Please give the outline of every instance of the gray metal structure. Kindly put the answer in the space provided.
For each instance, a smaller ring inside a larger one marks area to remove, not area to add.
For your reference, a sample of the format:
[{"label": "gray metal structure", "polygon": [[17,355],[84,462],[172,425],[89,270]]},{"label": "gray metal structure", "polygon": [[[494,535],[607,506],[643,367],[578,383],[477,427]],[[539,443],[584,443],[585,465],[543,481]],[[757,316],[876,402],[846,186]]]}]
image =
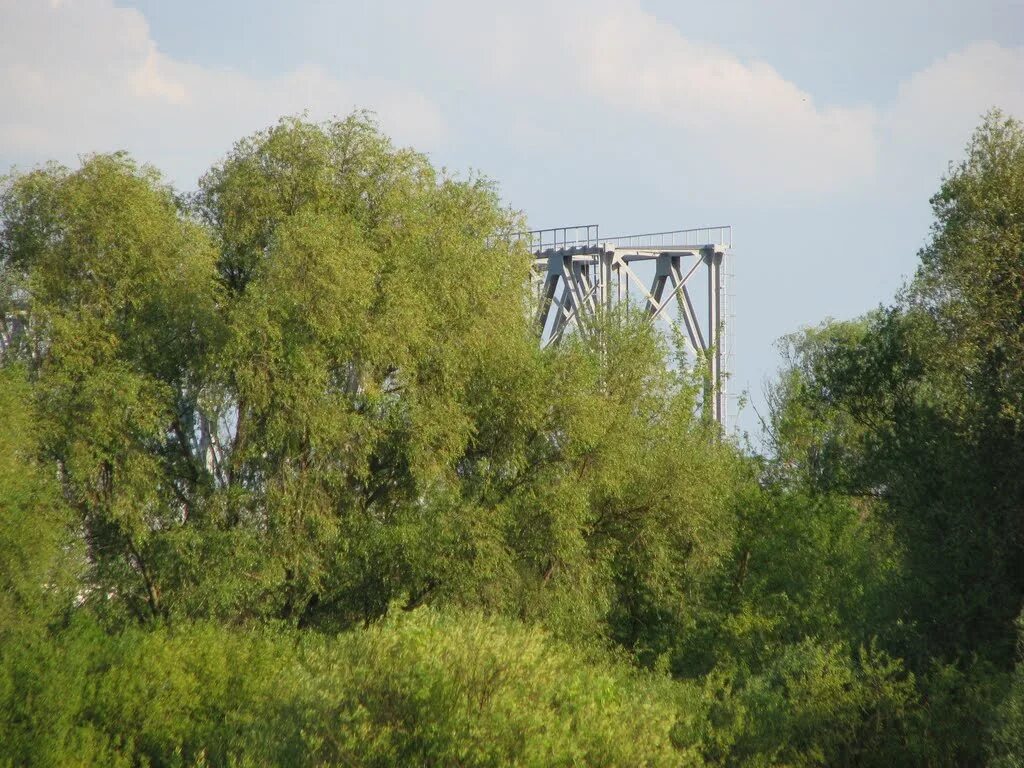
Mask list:
[{"label": "gray metal structure", "polygon": [[[598,225],[581,225],[521,233],[534,256],[537,297],[536,321],[542,345],[557,344],[571,326],[587,334],[596,316],[617,302],[639,302],[652,322],[662,320],[682,335],[695,358],[707,364],[704,405],[719,424],[726,425],[728,414],[727,384],[729,360],[727,261],[732,245],[730,226],[721,226],[610,237],[600,236]],[[705,293],[695,301],[690,289],[699,280],[705,283]]]}]

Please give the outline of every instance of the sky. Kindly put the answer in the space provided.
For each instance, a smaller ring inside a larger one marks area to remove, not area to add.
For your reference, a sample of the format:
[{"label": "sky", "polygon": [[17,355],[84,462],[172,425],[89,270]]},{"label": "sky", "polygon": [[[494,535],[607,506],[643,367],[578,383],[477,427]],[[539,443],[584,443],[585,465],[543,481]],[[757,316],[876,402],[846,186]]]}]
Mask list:
[{"label": "sky", "polygon": [[459,173],[480,172],[498,181],[504,201],[525,213],[534,228],[597,222],[605,235],[727,224],[733,225],[734,361],[730,390],[750,393],[739,427],[754,431],[763,390],[780,365],[775,340],[830,317],[851,318],[890,300],[912,273],[931,226],[929,199],[985,112],[994,106],[1024,119],[1024,0],[862,0],[858,3],[634,0],[459,0],[304,2],[161,0],[0,0],[0,173],[53,159],[73,165],[83,153],[123,149],[156,166],[185,191],[240,138],[298,112],[319,120],[370,108],[396,142],[425,151],[435,164]]}]

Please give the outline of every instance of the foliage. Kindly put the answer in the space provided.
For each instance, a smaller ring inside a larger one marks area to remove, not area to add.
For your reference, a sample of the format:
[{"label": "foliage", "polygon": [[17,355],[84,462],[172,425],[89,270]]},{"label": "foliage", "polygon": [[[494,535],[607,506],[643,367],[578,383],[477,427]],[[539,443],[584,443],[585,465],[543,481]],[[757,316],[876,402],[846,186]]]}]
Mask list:
[{"label": "foliage", "polygon": [[769,396],[766,457],[745,455],[697,412],[703,378],[640,316],[622,310],[542,351],[529,317],[529,255],[504,234],[523,225],[485,178],[449,176],[413,150],[396,148],[364,114],[317,125],[293,117],[239,142],[185,197],[124,154],[87,156],[76,170],[51,165],[5,179],[0,194],[0,764],[154,765],[342,764],[843,766],[1020,764],[1024,685],[1014,664],[1014,622],[1024,598],[1023,455],[1024,385],[1024,127],[994,112],[932,200],[937,222],[916,277],[893,303],[852,321],[830,321],[782,340],[784,366]]},{"label": "foliage", "polygon": [[696,690],[632,670],[628,666],[572,649],[520,624],[421,610],[363,631],[332,637],[273,628],[240,632],[209,624],[191,625],[181,630],[126,631],[109,637],[87,622],[74,627],[56,647],[30,646],[7,650],[4,666],[26,696],[2,700],[0,761],[46,765],[436,765],[550,765],[667,766],[700,765],[691,726],[678,713],[700,705]]},{"label": "foliage", "polygon": [[62,503],[56,483],[35,459],[36,436],[28,403],[31,391],[21,367],[0,368],[0,477],[0,586],[0,643],[6,634],[51,620],[71,606],[81,566],[81,553],[71,533],[72,515]]},{"label": "foliage", "polygon": [[[666,371],[666,352],[650,332],[627,322],[605,340],[622,354],[600,356],[584,345],[545,355],[535,347],[524,310],[528,260],[504,240],[486,237],[512,225],[487,181],[443,178],[418,154],[394,149],[365,118],[357,116],[321,127],[292,119],[242,142],[203,179],[195,207],[210,228],[201,227],[150,171],[121,156],[93,156],[76,172],[51,167],[11,181],[4,196],[6,264],[22,272],[31,320],[23,347],[43,350],[32,359],[46,454],[60,471],[66,495],[87,528],[94,582],[89,597],[141,619],[178,617],[281,618],[299,625],[349,626],[379,617],[393,600],[474,605],[638,642],[634,603],[675,604],[728,542],[720,498],[729,491],[729,457],[694,419],[692,388]],[[662,456],[657,467],[637,472],[639,456]],[[642,536],[649,545],[636,553],[624,545]]]},{"label": "foliage", "polygon": [[[1018,768],[1024,764],[1024,653],[1021,653],[1021,661],[1017,666],[1010,683],[1010,689],[1000,705],[993,729],[993,736],[990,747],[991,765],[995,768]],[[1018,638],[1019,650],[1024,652],[1024,614],[1018,621],[1019,634]]]},{"label": "foliage", "polygon": [[1012,625],[1024,593],[1024,546],[1019,511],[1023,495],[1018,402],[1024,395],[1020,374],[1021,298],[1013,276],[1022,274],[1024,223],[1024,131],[1018,123],[993,113],[976,133],[964,162],[956,168],[933,199],[936,221],[932,243],[922,251],[919,273],[895,306],[877,312],[855,325],[833,325],[811,333],[796,346],[798,362],[779,391],[779,429],[786,430],[790,421],[811,425],[802,443],[780,434],[792,458],[787,474],[798,474],[818,491],[835,490],[872,500],[873,513],[892,526],[903,546],[905,571],[903,603],[907,621],[920,634],[918,648],[912,649],[915,666],[925,668],[932,653],[948,660],[976,651],[1005,665],[1013,652]]}]

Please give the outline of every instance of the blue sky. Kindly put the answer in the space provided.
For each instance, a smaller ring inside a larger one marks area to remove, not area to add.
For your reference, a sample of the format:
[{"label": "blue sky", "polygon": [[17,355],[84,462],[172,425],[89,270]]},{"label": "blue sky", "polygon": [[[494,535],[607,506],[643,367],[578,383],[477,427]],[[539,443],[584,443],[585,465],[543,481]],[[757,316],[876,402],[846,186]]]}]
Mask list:
[{"label": "blue sky", "polygon": [[[748,389],[755,403],[778,363],[774,339],[829,316],[849,318],[888,300],[912,271],[931,222],[928,202],[949,162],[958,158],[981,114],[993,105],[1024,118],[1024,1],[927,2],[905,1],[846,3],[632,0],[369,2],[110,2],[106,0],[0,0],[0,168],[123,148],[156,165],[185,190],[240,137],[302,109],[319,118],[370,107],[397,141],[427,151],[436,163],[458,171],[476,169],[499,181],[505,201],[524,211],[537,228],[596,221],[606,234],[728,223],[734,225],[735,356],[732,391]],[[750,411],[740,425],[753,429]]]}]

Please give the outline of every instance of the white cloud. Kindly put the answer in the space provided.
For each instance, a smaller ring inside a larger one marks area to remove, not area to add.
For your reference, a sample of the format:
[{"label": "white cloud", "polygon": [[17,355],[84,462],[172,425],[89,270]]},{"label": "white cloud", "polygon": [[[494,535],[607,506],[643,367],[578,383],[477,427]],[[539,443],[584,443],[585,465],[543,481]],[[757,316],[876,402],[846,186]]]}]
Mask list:
[{"label": "white cloud", "polygon": [[342,81],[311,65],[271,78],[257,78],[236,71],[208,68],[169,56],[158,50],[143,16],[135,10],[114,7],[110,0],[19,1],[0,0],[0,103],[5,114],[0,123],[0,154],[25,163],[53,157],[66,161],[82,153],[125,148],[165,169],[182,185],[191,187],[199,173],[229,149],[233,140],[273,123],[279,116],[308,110],[314,119],[346,114],[356,107],[376,110],[384,126],[398,141],[428,147],[439,140],[444,130],[439,110],[422,94],[392,81]]},{"label": "white cloud", "polygon": [[[607,153],[594,159],[630,174],[631,150],[642,152],[647,164],[655,157],[667,185],[699,184],[716,198],[790,204],[853,192],[872,194],[907,183],[931,187],[950,159],[958,158],[980,115],[993,105],[1024,117],[1024,48],[1006,48],[990,42],[971,43],[904,79],[890,104],[827,104],[762,60],[745,60],[645,11],[638,0],[527,0],[503,5],[475,0],[435,0],[407,25],[417,33],[403,44],[419,51],[416,63],[440,81],[468,86],[457,117],[478,111],[478,120],[500,120],[499,136],[526,152]],[[393,80],[340,79],[312,64],[272,77],[254,77],[238,71],[205,67],[167,55],[158,48],[141,13],[101,0],[0,0],[0,161],[32,162],[53,156],[68,162],[80,153],[125,148],[169,171],[185,187],[236,139],[273,122],[278,116],[308,110],[315,119],[348,112],[356,106],[374,109],[397,142],[436,148],[446,130],[439,109],[418,90]]]},{"label": "white cloud", "polygon": [[[802,202],[836,194],[877,194],[902,179],[931,189],[949,161],[958,157],[981,115],[994,105],[1024,118],[1024,48],[1005,48],[990,42],[971,43],[905,78],[891,103],[825,104],[764,61],[742,59],[726,49],[706,43],[644,9],[639,0],[521,0],[496,12],[491,5],[470,0],[444,0],[431,12],[431,35],[439,39],[458,76],[471,78],[520,106],[507,128],[535,143],[540,138],[552,144],[564,133],[566,151],[573,152],[579,131],[593,132],[597,121],[619,123],[615,135],[656,149],[663,162],[657,171],[674,179],[699,183],[733,199]],[[622,146],[608,146],[608,160],[629,163]]]},{"label": "white cloud", "polygon": [[926,177],[930,184],[945,170],[949,162],[962,157],[964,148],[983,114],[994,107],[1019,118],[1024,118],[1024,47],[1008,48],[989,41],[977,41],[939,59],[902,82],[895,101],[886,114],[887,165],[898,170],[903,178]]},{"label": "white cloud", "polygon": [[688,40],[673,26],[630,4],[598,18],[587,34],[574,39],[584,85],[611,107],[664,121],[684,131],[691,145],[713,154],[712,165],[736,182],[778,192],[819,193],[869,177],[874,173],[877,147],[874,110],[867,107],[818,107],[811,96],[762,61],[744,62],[726,50]]},{"label": "white cloud", "polygon": [[460,58],[474,62],[471,75],[521,101],[525,114],[550,131],[559,125],[568,133],[578,130],[575,120],[629,119],[628,135],[642,135],[664,147],[665,171],[683,179],[697,174],[708,184],[761,194],[808,196],[851,186],[874,176],[878,151],[877,112],[869,106],[824,106],[765,62],[743,60],[722,48],[696,42],[671,24],[642,9],[636,0],[571,0],[559,3],[524,0],[496,15],[467,0],[448,0],[443,13],[434,13],[435,31]]}]

